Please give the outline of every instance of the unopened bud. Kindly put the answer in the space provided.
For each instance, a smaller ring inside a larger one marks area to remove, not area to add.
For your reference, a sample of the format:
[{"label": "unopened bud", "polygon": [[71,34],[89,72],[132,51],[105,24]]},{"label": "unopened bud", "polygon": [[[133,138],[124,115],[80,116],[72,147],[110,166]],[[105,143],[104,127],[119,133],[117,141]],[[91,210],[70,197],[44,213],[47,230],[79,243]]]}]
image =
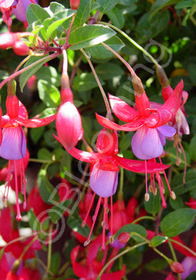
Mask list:
[{"label": "unopened bud", "polygon": [[126,232],[124,232],[120,234],[118,238],[118,241],[121,243],[125,244],[129,241],[130,237],[130,234]]},{"label": "unopened bud", "polygon": [[165,88],[169,86],[169,81],[165,72],[161,66],[160,65],[156,67],[156,73],[160,83],[163,88]]},{"label": "unopened bud", "polygon": [[66,102],[60,106],[56,117],[56,126],[57,134],[61,141],[61,142],[65,148],[65,149],[69,150],[73,148],[83,136],[83,131],[81,117],[79,112],[73,103],[69,102]]},{"label": "unopened bud", "polygon": [[135,95],[139,96],[143,94],[144,92],[144,88],[142,83],[139,77],[135,76],[133,76],[132,81],[133,86],[135,94]]},{"label": "unopened bud", "polygon": [[177,273],[181,273],[185,272],[185,270],[182,264],[178,262],[174,261],[173,260],[170,264],[170,267],[173,272]]},{"label": "unopened bud", "polygon": [[172,191],[170,195],[173,200],[177,199],[176,198],[176,196],[174,192]]},{"label": "unopened bud", "polygon": [[80,4],[80,0],[70,0],[70,5],[71,9],[76,9],[77,10]]},{"label": "unopened bud", "polygon": [[145,193],[145,201],[148,202],[150,198],[150,195],[147,193]]},{"label": "unopened bud", "polygon": [[20,265],[20,261],[17,259],[14,263],[12,267],[12,273],[17,273],[18,270]]},{"label": "unopened bud", "polygon": [[13,47],[15,43],[18,39],[17,35],[15,33],[7,32],[5,33],[0,34],[0,49],[5,49]]},{"label": "unopened bud", "polygon": [[29,54],[30,50],[28,46],[22,41],[18,41],[20,40],[16,41],[13,47],[13,50],[15,54],[21,56],[25,56]]}]

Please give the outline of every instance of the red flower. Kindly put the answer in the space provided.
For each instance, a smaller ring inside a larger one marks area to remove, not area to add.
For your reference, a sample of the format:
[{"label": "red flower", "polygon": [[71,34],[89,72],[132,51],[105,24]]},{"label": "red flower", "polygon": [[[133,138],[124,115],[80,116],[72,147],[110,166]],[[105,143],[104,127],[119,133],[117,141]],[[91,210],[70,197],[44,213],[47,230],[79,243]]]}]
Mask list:
[{"label": "red flower", "polygon": [[[101,259],[98,260],[97,256],[101,245],[101,240],[102,240],[101,236],[99,236],[94,240],[92,242],[88,248],[84,249],[79,246],[77,246],[72,250],[71,255],[71,260],[74,272],[77,276],[83,279],[88,280],[95,280],[103,267],[106,261],[108,250],[105,251]],[[101,279],[102,280],[121,280],[125,273],[125,267],[124,265],[122,271],[112,272],[110,274],[108,270],[107,272],[102,274]],[[77,259],[82,251],[86,253],[86,257],[85,257],[79,262],[77,262]]]},{"label": "red flower", "polygon": [[61,95],[62,105],[59,107],[56,118],[56,126],[57,134],[61,142],[66,149],[69,150],[74,147],[83,136],[83,131],[81,117],[79,112],[76,107],[73,103],[73,96],[72,92],[70,88],[66,88],[61,90]]},{"label": "red flower", "polygon": [[112,109],[114,113],[120,120],[128,122],[127,124],[119,125],[108,119],[96,114],[97,119],[100,124],[105,127],[116,130],[131,131],[136,131],[136,132],[132,139],[132,148],[133,152],[138,158],[146,160],[158,157],[162,154],[164,145],[166,141],[166,137],[170,137],[175,134],[175,130],[171,127],[166,125],[175,115],[181,104],[182,91],[183,87],[183,82],[181,81],[175,89],[172,94],[162,106],[156,106],[157,108],[151,108],[149,100],[145,92],[135,95],[136,108],[132,108],[125,102],[119,98],[109,95],[110,102]]},{"label": "red flower", "polygon": [[[79,160],[91,163],[90,186],[93,191],[100,196],[95,212],[95,214],[93,222],[87,243],[89,242],[92,231],[95,224],[96,220],[102,200],[104,200],[103,235],[103,246],[104,248],[105,232],[106,227],[107,229],[108,219],[108,197],[112,197],[112,195],[116,192],[118,181],[118,174],[119,166],[124,168],[133,172],[141,173],[145,173],[147,171],[145,162],[134,160],[126,159],[118,156],[118,142],[117,133],[112,131],[108,131],[104,128],[99,134],[97,141],[97,153],[86,152],[73,148],[67,151],[73,156]],[[148,167],[148,172],[150,173],[162,171],[169,166],[151,162],[147,163]],[[90,204],[89,203],[89,208],[86,218],[88,215],[92,207],[94,201],[95,195],[94,195]],[[66,149],[67,148],[60,139],[57,136],[56,138]],[[111,212],[112,210],[112,198],[111,200]],[[87,217],[84,221],[85,225]]]},{"label": "red flower", "polygon": [[[35,119],[28,119],[28,115],[25,107],[18,99],[15,95],[10,95],[10,91],[13,92],[14,90],[12,83],[9,89],[8,87],[8,96],[6,101],[7,115],[2,116],[1,120],[2,134],[2,141],[0,147],[0,156],[8,160],[9,160],[8,167],[7,186],[9,187],[13,177],[15,181],[15,187],[17,202],[17,219],[20,220],[21,218],[18,199],[18,191],[23,189],[24,197],[25,195],[25,178],[24,171],[28,162],[28,156],[26,144],[26,138],[22,126],[29,127],[37,127],[44,126],[48,124],[54,120],[56,116],[55,114],[51,116],[41,119],[33,118]],[[18,174],[20,176],[19,185],[18,182]],[[25,201],[26,203],[26,196]]]}]

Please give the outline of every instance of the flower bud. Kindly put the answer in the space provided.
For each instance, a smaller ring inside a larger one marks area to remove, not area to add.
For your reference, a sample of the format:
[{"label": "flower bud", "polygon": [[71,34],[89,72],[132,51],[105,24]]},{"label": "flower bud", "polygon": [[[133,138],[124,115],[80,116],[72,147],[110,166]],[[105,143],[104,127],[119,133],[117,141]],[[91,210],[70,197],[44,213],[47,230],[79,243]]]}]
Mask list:
[{"label": "flower bud", "polygon": [[13,47],[15,43],[18,39],[16,34],[15,33],[7,32],[5,33],[0,34],[0,49],[5,49]]},{"label": "flower bud", "polygon": [[181,273],[185,272],[185,270],[182,264],[178,262],[174,261],[173,260],[170,264],[170,267],[173,272],[177,273]]},{"label": "flower bud", "polygon": [[61,142],[66,149],[69,150],[74,147],[77,143],[82,137],[83,135],[83,131],[81,118],[80,114],[74,104],[70,102],[66,102],[60,106],[56,117],[56,126],[57,134],[60,139]]},{"label": "flower bud", "polygon": [[130,237],[130,233],[124,232],[120,234],[118,238],[118,241],[121,243],[125,244],[129,241]]},{"label": "flower bud", "polygon": [[76,9],[77,10],[80,4],[80,0],[70,0],[70,3],[71,9]]},{"label": "flower bud", "polygon": [[18,41],[20,40],[16,41],[13,47],[13,50],[15,54],[21,56],[25,56],[29,54],[30,50],[28,46],[22,41]]}]

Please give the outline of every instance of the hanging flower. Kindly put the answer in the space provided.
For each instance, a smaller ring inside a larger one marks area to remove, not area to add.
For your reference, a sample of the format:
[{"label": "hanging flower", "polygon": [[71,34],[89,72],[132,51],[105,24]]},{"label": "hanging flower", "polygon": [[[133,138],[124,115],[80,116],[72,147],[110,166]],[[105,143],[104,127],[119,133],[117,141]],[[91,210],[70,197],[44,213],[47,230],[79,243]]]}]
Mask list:
[{"label": "hanging flower", "polygon": [[[76,159],[91,163],[90,186],[94,193],[94,194],[91,202],[85,219],[82,225],[86,225],[86,220],[89,214],[93,204],[95,198],[95,194],[99,195],[99,199],[95,211],[94,218],[90,233],[88,238],[85,244],[88,244],[94,227],[99,210],[103,201],[104,212],[103,223],[102,222],[103,230],[103,249],[105,246],[105,231],[108,227],[108,198],[111,197],[111,212],[113,211],[112,202],[112,197],[115,193],[117,188],[118,180],[118,176],[119,166],[120,166],[130,171],[140,173],[144,173],[147,171],[145,162],[140,161],[136,160],[132,160],[123,158],[117,155],[118,151],[118,141],[117,134],[118,133],[104,129],[102,129],[98,136],[96,147],[97,149],[97,153],[84,152],[76,148],[73,148],[67,151]],[[152,162],[151,162],[147,163],[149,173],[158,172],[163,170],[169,166]],[[66,150],[67,148],[63,143],[59,137],[54,137],[63,145]],[[113,232],[110,233],[113,235]]]},{"label": "hanging flower", "polygon": [[[97,279],[97,277],[99,273],[103,267],[106,262],[106,260],[108,253],[108,245],[105,251],[102,255],[102,258],[98,257],[98,253],[100,249],[102,239],[99,235],[95,240],[93,240],[89,247],[84,249],[79,246],[77,246],[72,250],[71,255],[71,260],[74,272],[80,279],[87,280],[92,280]],[[102,274],[101,279],[102,280],[121,280],[125,273],[125,266],[123,266],[122,270],[114,272],[110,272],[111,270],[111,266]],[[83,251],[86,251],[86,259],[84,256],[80,263],[77,259]],[[109,255],[109,260],[111,259],[111,255]]]},{"label": "hanging flower", "polygon": [[132,139],[132,148],[133,152],[137,157],[141,159],[146,160],[158,157],[162,154],[164,146],[166,142],[166,137],[171,137],[177,132],[173,127],[166,125],[175,115],[177,111],[181,105],[181,100],[182,94],[183,82],[181,81],[173,92],[173,93],[163,105],[156,109],[156,108],[151,109],[149,100],[145,93],[140,94],[135,96],[136,104],[136,108],[132,108],[125,102],[119,98],[111,95],[109,95],[110,104],[114,113],[120,120],[128,122],[128,123],[123,125],[119,125],[108,119],[101,116],[97,114],[97,119],[99,123],[105,127],[116,130],[131,131],[136,131]]},{"label": "hanging flower", "polygon": [[[8,88],[8,96],[6,100],[7,115],[2,116],[1,120],[2,134],[2,141],[0,147],[0,156],[8,160],[8,174],[6,180],[7,181],[6,186],[9,187],[11,181],[14,177],[16,195],[17,209],[17,219],[20,220],[21,218],[19,206],[18,194],[19,190],[23,190],[23,192],[25,199],[26,204],[25,187],[25,178],[24,171],[26,167],[25,166],[28,161],[28,157],[26,143],[26,138],[22,126],[31,127],[37,127],[44,126],[48,124],[54,120],[56,116],[55,114],[51,116],[41,119],[33,118],[35,119],[28,119],[28,115],[25,107],[18,99],[15,95],[11,95],[14,89],[13,82]],[[18,184],[18,175],[20,175],[20,179]]]}]

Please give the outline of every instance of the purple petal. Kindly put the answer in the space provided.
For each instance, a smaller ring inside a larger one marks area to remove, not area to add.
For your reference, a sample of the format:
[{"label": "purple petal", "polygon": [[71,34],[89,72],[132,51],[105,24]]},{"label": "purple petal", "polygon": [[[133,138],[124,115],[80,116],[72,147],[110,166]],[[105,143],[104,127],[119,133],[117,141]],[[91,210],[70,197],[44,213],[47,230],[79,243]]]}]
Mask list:
[{"label": "purple petal", "polygon": [[26,140],[25,135],[23,129],[19,126],[15,127],[3,128],[2,134],[3,132],[3,137],[2,142],[0,148],[0,156],[6,159],[11,160],[16,160],[24,158],[24,157],[26,153]]},{"label": "purple petal", "polygon": [[[113,247],[113,248],[120,249],[124,248],[126,245],[126,243],[122,243],[117,240],[119,239],[116,239],[113,241],[114,242],[109,245]],[[108,239],[111,235],[111,234],[109,231],[108,235]]]},{"label": "purple petal", "polygon": [[36,0],[33,1],[29,0],[19,0],[18,3],[14,9],[13,7],[13,13],[16,17],[19,20],[23,22],[27,20],[26,17],[26,12],[29,5],[33,3],[37,4],[39,2]]},{"label": "purple petal", "polygon": [[152,128],[143,127],[138,130],[137,131],[134,135],[132,139],[132,144],[131,142],[133,152],[135,156],[141,159],[145,160],[154,158],[158,157],[162,154],[163,150],[163,146],[157,130],[158,129]]},{"label": "purple petal", "polygon": [[175,135],[176,131],[176,129],[171,126],[166,125],[162,125],[164,126],[161,126],[157,128],[159,132],[165,136],[166,137],[171,137]]},{"label": "purple petal", "polygon": [[93,191],[98,195],[102,197],[109,197],[113,195],[116,192],[118,180],[118,172],[116,171],[107,171],[97,168],[97,164],[95,164],[93,168],[92,172],[90,176],[90,186]]},{"label": "purple petal", "polygon": [[185,270],[185,271],[186,272],[182,273],[181,274],[182,279],[186,279],[192,272],[196,271],[196,258],[194,257],[188,257],[190,256],[187,257],[183,260],[181,264],[182,264]]}]

